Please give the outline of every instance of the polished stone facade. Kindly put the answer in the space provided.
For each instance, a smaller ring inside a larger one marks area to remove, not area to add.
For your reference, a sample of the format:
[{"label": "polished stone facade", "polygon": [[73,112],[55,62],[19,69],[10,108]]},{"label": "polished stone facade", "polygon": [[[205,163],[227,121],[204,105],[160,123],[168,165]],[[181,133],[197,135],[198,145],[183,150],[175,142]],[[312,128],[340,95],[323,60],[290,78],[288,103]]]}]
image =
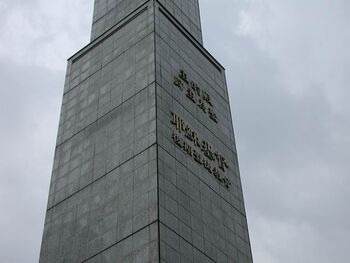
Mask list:
[{"label": "polished stone facade", "polygon": [[[219,262],[251,263],[252,259],[226,83],[224,68],[203,48],[198,0],[95,0],[91,43],[69,59],[65,86],[40,259],[41,263],[86,262]],[[177,123],[174,119],[175,114],[181,122]]]}]

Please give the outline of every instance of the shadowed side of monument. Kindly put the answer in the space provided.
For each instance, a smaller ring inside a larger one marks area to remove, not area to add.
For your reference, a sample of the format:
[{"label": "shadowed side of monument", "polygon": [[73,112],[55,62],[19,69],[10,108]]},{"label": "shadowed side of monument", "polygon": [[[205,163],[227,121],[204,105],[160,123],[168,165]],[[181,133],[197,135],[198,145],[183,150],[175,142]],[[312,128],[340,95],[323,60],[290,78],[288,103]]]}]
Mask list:
[{"label": "shadowed side of monument", "polygon": [[160,248],[162,262],[252,262],[252,258],[235,144],[233,128],[224,68],[206,51],[196,37],[160,1],[155,7],[156,39],[156,82],[157,104],[157,127],[159,194]]}]

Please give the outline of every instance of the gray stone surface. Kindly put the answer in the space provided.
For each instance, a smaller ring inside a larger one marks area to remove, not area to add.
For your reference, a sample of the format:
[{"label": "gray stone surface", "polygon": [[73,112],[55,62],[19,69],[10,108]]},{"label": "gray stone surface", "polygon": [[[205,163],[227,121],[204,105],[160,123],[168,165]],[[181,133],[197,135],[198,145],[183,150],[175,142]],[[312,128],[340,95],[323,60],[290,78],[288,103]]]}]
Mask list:
[{"label": "gray stone surface", "polygon": [[66,200],[57,204],[48,210],[45,223],[45,228],[41,258],[41,262],[58,262],[63,259],[67,262],[80,262],[98,254],[103,250],[117,243],[143,228],[154,222],[158,219],[156,146],[152,146],[92,183],[77,192]]},{"label": "gray stone surface", "polygon": [[112,262],[135,263],[148,263],[159,262],[159,257],[158,226],[156,222],[136,232],[132,235],[126,238],[114,245],[103,251],[97,255],[92,257],[84,262],[91,263],[108,263]]},{"label": "gray stone surface", "polygon": [[173,16],[174,16],[177,21],[190,33],[192,37],[202,44],[202,37],[201,26],[199,6],[199,0],[159,0],[158,4],[160,4]]},{"label": "gray stone surface", "polygon": [[95,0],[94,5],[93,26],[92,24],[91,40],[93,40],[100,36],[116,24],[124,19],[130,14],[135,11],[135,9],[148,2],[147,0]]},{"label": "gray stone surface", "polygon": [[[85,262],[177,262],[222,262],[251,263],[252,259],[242,191],[224,69],[202,46],[202,40],[198,0],[161,0],[157,1],[135,0],[95,0],[91,43],[69,59],[64,92],[40,259],[40,263]],[[185,131],[195,131],[197,140],[190,141],[185,132],[171,123],[174,112],[189,128]],[[205,141],[218,154],[205,157],[207,162],[197,163],[193,149],[205,156]],[[182,141],[187,143],[187,152],[176,144],[174,133],[178,133]],[[188,84],[175,81],[182,69],[187,74]],[[190,98],[191,81],[199,87],[194,97]],[[220,166],[219,156],[223,156],[228,164]]]}]

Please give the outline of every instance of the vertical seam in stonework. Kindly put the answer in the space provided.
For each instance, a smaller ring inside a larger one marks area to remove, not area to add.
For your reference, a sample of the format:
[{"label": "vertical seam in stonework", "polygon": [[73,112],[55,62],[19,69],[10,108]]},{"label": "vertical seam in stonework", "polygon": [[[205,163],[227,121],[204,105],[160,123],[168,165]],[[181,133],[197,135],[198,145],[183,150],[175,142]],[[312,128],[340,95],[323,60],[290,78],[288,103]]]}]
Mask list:
[{"label": "vertical seam in stonework", "polygon": [[156,0],[152,0],[153,2],[153,23],[154,45],[154,65],[155,97],[155,103],[156,125],[156,151],[157,173],[157,209],[158,225],[157,229],[158,233],[158,262],[161,262],[161,253],[160,248],[161,250],[160,231],[160,200],[159,169],[159,159],[158,138],[158,104],[157,73],[157,51],[156,30]]}]

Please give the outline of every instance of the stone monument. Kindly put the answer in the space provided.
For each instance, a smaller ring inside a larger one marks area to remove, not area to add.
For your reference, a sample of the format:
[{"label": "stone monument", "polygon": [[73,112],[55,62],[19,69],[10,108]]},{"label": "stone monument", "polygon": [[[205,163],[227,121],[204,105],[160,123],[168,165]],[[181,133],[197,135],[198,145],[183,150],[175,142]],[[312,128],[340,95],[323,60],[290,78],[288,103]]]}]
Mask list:
[{"label": "stone monument", "polygon": [[203,46],[198,0],[95,0],[91,42],[68,60],[68,64],[45,224],[39,263],[165,262],[169,263],[198,262],[252,263],[252,258],[227,89],[224,69]]}]

